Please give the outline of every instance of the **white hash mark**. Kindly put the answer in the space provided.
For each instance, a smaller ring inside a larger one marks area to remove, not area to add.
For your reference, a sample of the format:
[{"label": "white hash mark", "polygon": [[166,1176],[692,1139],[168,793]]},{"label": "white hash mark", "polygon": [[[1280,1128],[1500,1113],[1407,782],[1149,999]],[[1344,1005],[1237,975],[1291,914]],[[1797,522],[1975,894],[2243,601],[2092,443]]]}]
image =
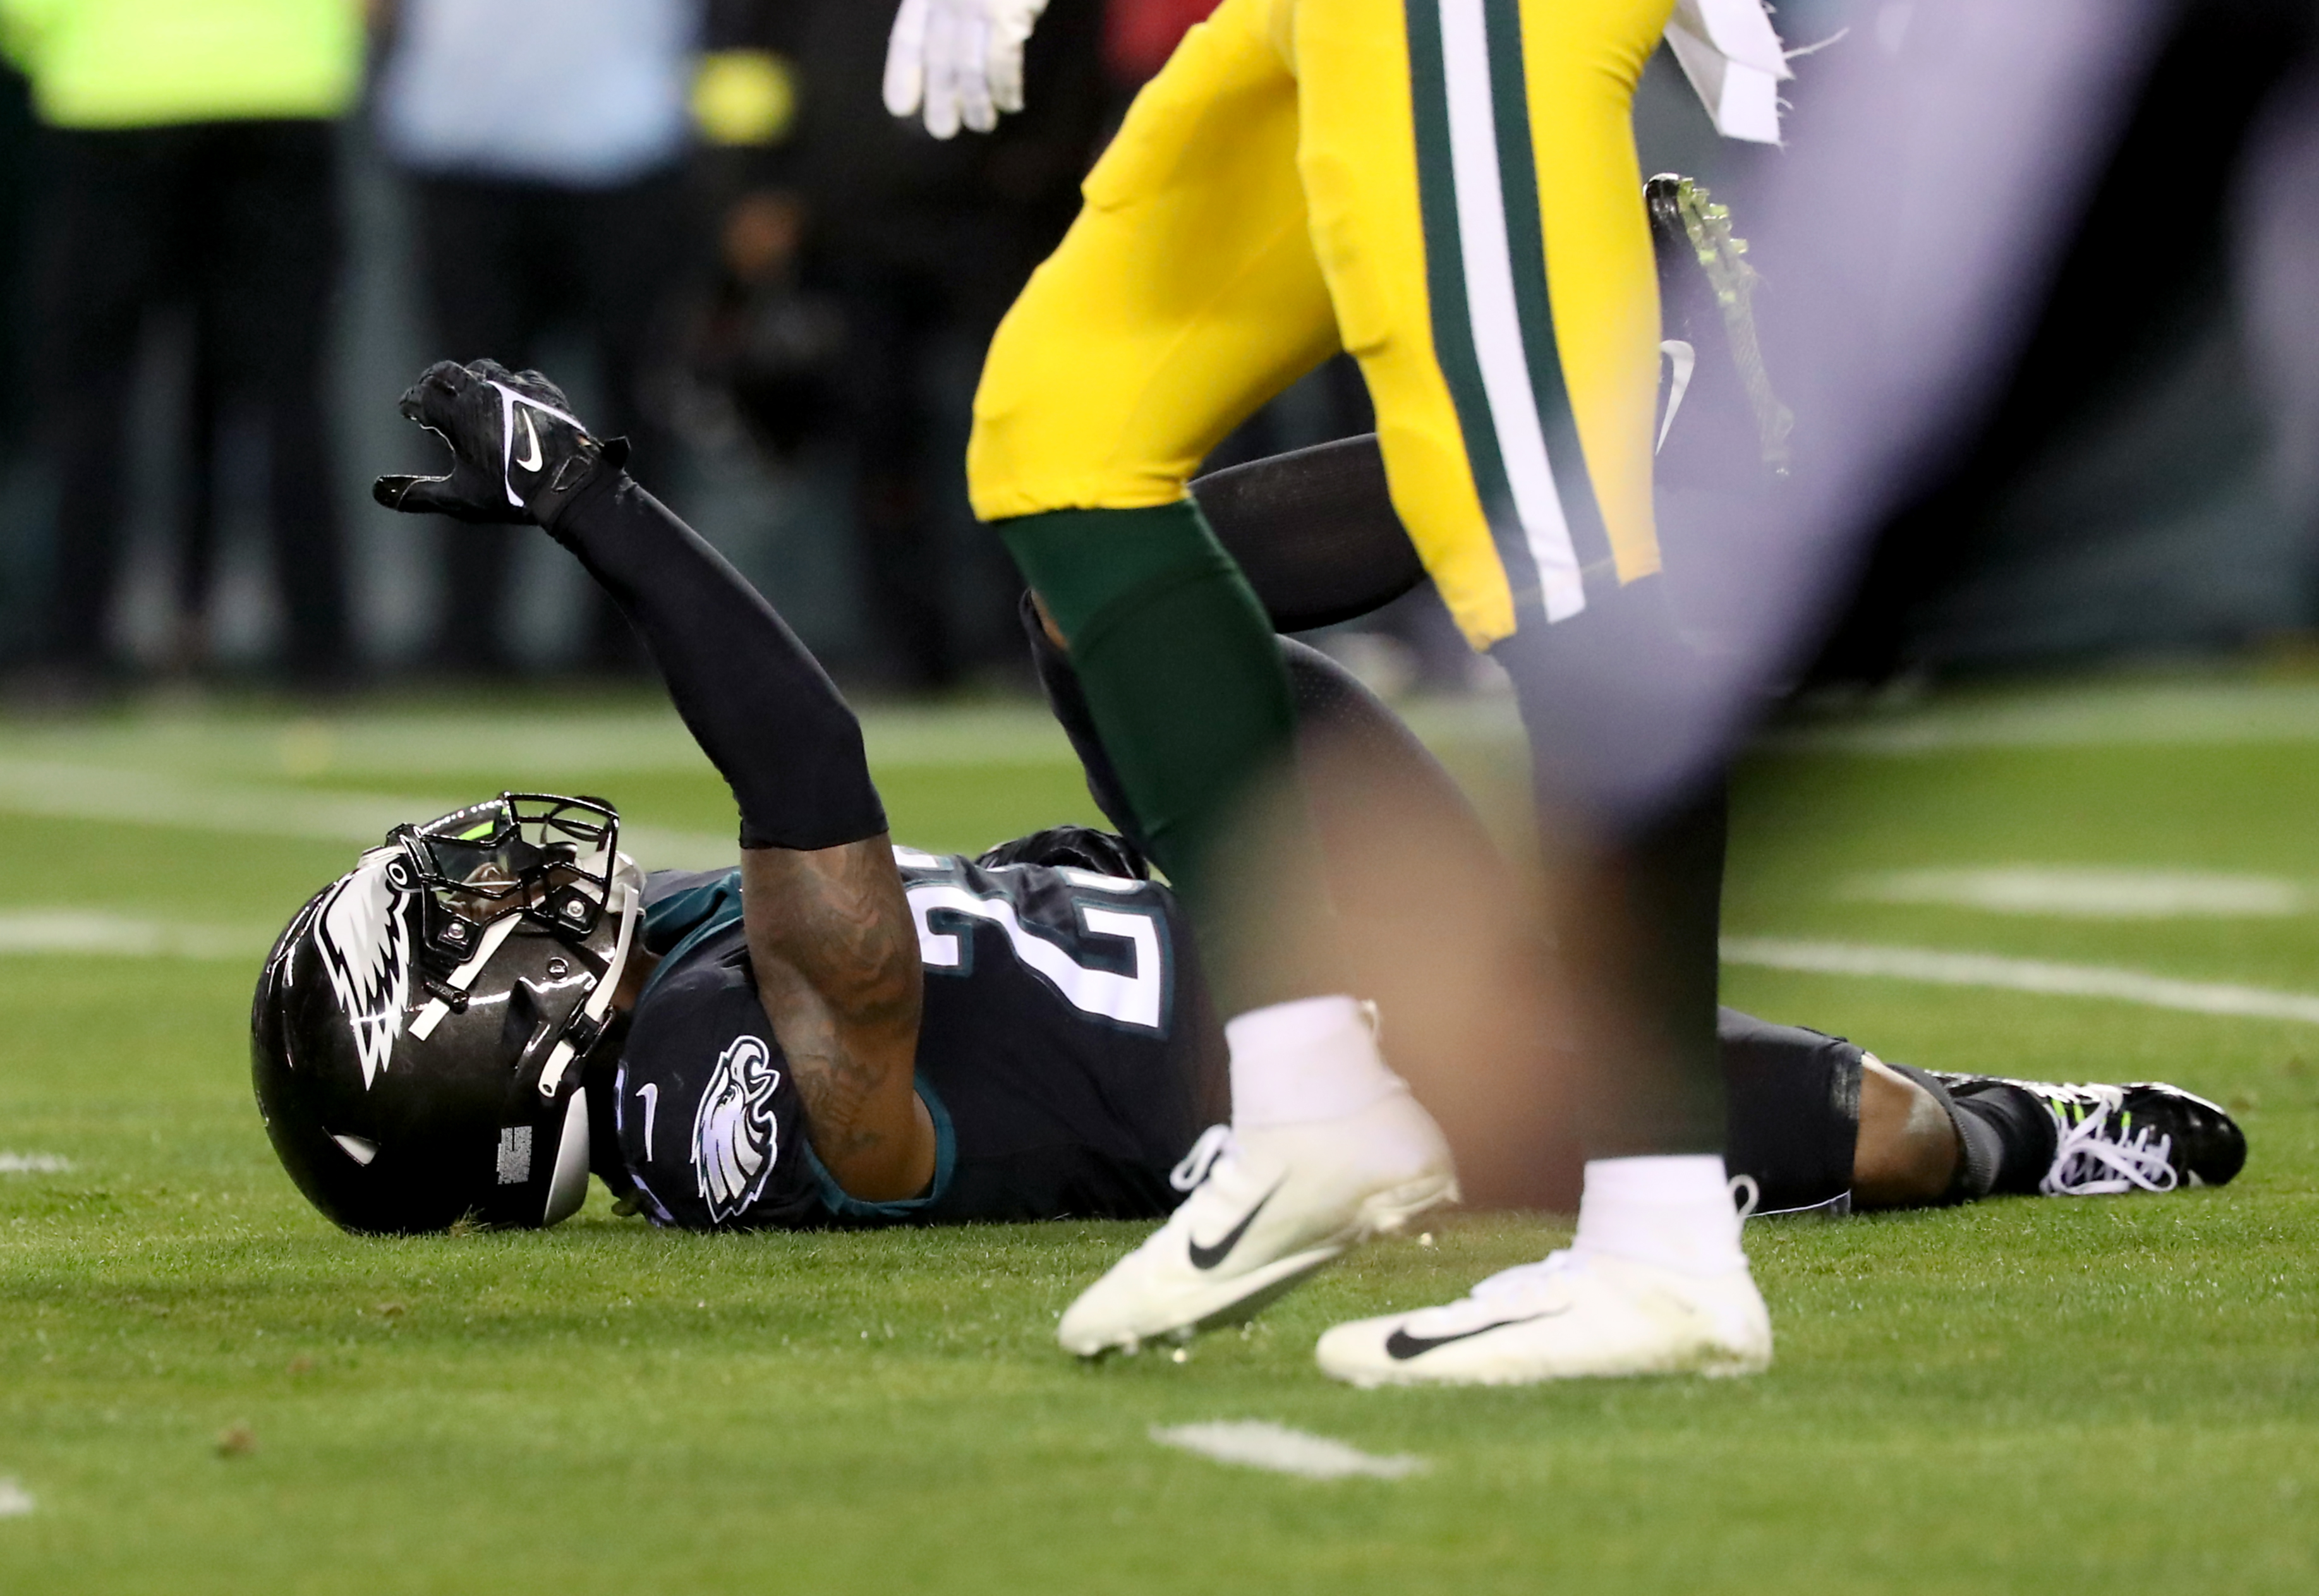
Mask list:
[{"label": "white hash mark", "polygon": [[65,1157],[50,1154],[0,1151],[0,1174],[52,1174],[68,1171],[72,1167],[71,1161]]},{"label": "white hash mark", "polygon": [[1149,1433],[1153,1441],[1223,1462],[1319,1480],[1362,1476],[1396,1480],[1430,1468],[1429,1461],[1408,1454],[1380,1456],[1364,1452],[1342,1442],[1267,1421],[1238,1420],[1152,1428]]},{"label": "white hash mark", "polygon": [[0,1477],[0,1519],[23,1517],[31,1514],[36,1508],[35,1499],[14,1478]]}]

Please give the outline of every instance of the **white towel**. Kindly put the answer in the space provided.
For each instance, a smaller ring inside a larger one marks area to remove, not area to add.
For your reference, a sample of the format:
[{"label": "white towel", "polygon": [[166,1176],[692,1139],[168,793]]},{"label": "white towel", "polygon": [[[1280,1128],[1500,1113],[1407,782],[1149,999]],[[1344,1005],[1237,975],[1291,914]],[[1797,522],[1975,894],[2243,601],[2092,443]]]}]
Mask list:
[{"label": "white towel", "polygon": [[1678,0],[1664,35],[1720,134],[1733,139],[1777,144],[1780,140],[1777,83],[1791,77],[1781,42],[1761,0]]}]

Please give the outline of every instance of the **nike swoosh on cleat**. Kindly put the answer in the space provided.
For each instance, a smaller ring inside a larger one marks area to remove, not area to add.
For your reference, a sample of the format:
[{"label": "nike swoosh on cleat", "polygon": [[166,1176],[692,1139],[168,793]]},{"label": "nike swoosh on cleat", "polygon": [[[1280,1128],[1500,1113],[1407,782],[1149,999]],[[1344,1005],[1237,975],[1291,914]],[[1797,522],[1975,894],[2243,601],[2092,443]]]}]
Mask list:
[{"label": "nike swoosh on cleat", "polygon": [[537,472],[544,464],[544,454],[541,444],[528,411],[518,411],[525,432],[528,453],[528,457],[517,459],[514,463],[517,468],[529,472]]},{"label": "nike swoosh on cleat", "polygon": [[1569,1310],[1566,1307],[1493,1322],[1467,1330],[1436,1338],[1415,1337],[1397,1327],[1385,1342],[1385,1352],[1394,1361],[1406,1361],[1444,1346],[1504,1328],[1556,1316]]},{"label": "nike swoosh on cleat", "polygon": [[1280,1187],[1278,1183],[1243,1216],[1234,1227],[1212,1246],[1205,1246],[1195,1240],[1187,1240],[1188,1257],[1195,1268],[1204,1271],[1212,1270],[1223,1263]]}]

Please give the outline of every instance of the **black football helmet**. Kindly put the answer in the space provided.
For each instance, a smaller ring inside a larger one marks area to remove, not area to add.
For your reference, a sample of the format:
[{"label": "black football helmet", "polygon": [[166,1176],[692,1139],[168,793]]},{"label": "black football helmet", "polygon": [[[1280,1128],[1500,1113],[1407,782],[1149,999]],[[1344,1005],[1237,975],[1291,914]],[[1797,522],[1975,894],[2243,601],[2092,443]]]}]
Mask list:
[{"label": "black football helmet", "polygon": [[599,800],[509,792],[420,825],[402,825],[295,915],[266,961],[251,1012],[254,1090],[273,1145],[293,1180],[318,1209],[347,1230],[369,1232],[439,1231],[463,1218],[501,1226],[552,1226],[582,1205],[589,1172],[589,1114],[582,1080],[589,1054],[607,1038],[610,1004],[641,918],[642,871],[618,850],[618,812]]}]

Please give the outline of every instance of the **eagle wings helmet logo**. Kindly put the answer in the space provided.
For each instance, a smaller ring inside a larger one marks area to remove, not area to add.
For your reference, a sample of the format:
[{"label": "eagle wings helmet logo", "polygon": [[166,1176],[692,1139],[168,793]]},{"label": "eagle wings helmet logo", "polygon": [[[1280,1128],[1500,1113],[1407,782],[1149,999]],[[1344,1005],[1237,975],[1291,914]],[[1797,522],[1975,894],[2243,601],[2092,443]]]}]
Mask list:
[{"label": "eagle wings helmet logo", "polygon": [[745,1034],[735,1038],[720,1056],[700,1099],[695,1121],[693,1158],[700,1196],[708,1205],[711,1224],[722,1222],[751,1206],[762,1195],[776,1159],[778,1132],[771,1102],[781,1076],[772,1066],[770,1046],[757,1036]]},{"label": "eagle wings helmet logo", "polygon": [[353,1032],[365,1091],[387,1067],[403,1024],[411,985],[411,958],[407,867],[401,864],[400,850],[374,850],[333,888],[317,914],[317,942],[329,981]]}]

